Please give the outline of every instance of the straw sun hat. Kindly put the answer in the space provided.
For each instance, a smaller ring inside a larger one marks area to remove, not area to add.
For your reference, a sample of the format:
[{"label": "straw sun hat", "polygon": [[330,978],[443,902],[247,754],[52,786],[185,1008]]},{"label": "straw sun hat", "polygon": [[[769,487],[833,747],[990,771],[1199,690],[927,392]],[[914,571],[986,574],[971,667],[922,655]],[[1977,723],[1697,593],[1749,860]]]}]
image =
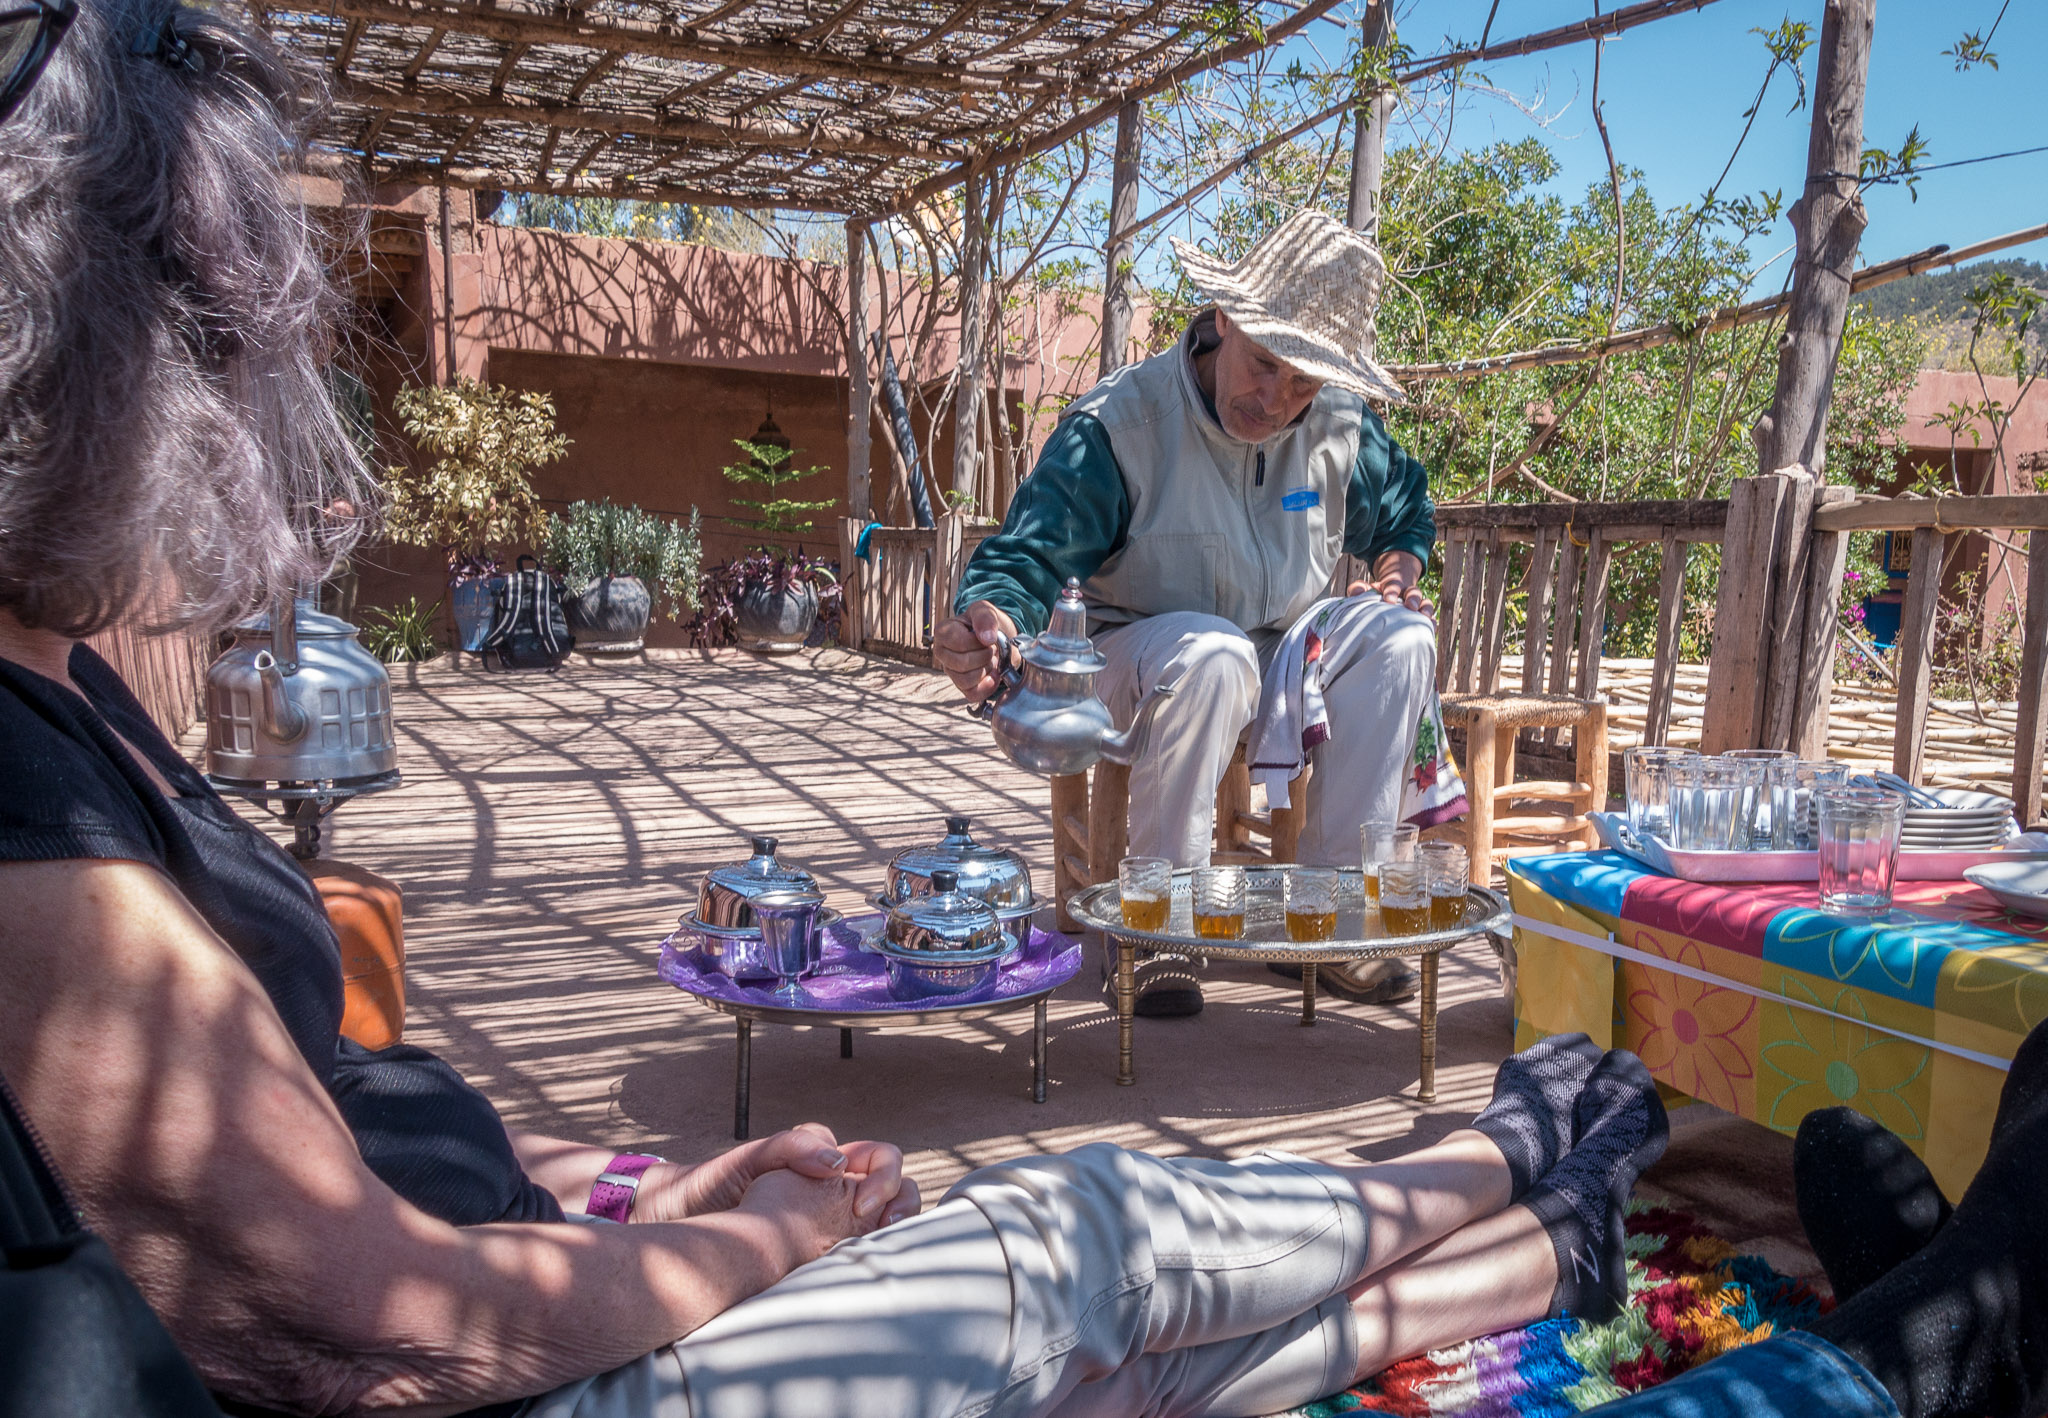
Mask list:
[{"label": "straw sun hat", "polygon": [[1270,232],[1236,263],[1222,262],[1177,237],[1171,242],[1191,283],[1252,341],[1307,375],[1371,399],[1400,402],[1406,397],[1389,373],[1362,352],[1370,337],[1386,267],[1371,240],[1318,210],[1304,210]]}]

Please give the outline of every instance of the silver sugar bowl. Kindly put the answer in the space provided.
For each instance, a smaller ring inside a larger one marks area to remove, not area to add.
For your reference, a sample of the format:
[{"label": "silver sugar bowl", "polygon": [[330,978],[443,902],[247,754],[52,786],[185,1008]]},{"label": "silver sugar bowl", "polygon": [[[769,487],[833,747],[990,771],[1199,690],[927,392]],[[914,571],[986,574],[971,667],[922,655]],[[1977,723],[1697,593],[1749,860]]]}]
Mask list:
[{"label": "silver sugar bowl", "polygon": [[890,910],[883,932],[872,948],[885,959],[891,995],[900,1001],[969,997],[993,984],[1012,940],[983,901],[960,890],[957,873],[942,869],[932,873],[932,894],[916,896]]},{"label": "silver sugar bowl", "polygon": [[1032,919],[1038,909],[1029,866],[1023,857],[1013,850],[977,843],[971,835],[969,820],[961,815],[945,818],[946,835],[938,841],[905,849],[891,858],[883,891],[872,899],[874,905],[885,912],[915,897],[932,893],[934,875],[942,870],[954,872],[958,891],[977,898],[992,909],[1018,949],[1028,944]]}]

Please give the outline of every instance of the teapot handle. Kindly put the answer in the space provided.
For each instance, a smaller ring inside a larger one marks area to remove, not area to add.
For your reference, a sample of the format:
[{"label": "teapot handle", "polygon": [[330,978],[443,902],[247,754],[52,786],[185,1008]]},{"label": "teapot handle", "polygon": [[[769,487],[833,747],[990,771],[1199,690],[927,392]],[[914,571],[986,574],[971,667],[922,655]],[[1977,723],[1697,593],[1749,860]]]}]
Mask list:
[{"label": "teapot handle", "polygon": [[969,707],[969,716],[984,720],[990,719],[998,705],[1022,684],[1021,676],[1011,661],[1013,654],[1029,646],[1029,638],[1023,636],[1013,637],[999,631],[994,648],[998,665],[995,688],[985,699]]}]

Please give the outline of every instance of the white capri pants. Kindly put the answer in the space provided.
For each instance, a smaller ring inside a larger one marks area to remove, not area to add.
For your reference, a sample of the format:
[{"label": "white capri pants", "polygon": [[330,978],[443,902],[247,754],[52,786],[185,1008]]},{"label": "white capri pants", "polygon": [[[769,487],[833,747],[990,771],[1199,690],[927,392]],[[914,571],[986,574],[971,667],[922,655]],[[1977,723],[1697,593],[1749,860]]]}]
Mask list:
[{"label": "white capri pants", "polygon": [[[1199,613],[1171,613],[1097,631],[1094,642],[1108,662],[1096,685],[1116,724],[1127,727],[1150,689],[1171,682],[1177,689],[1156,714],[1144,752],[1132,764],[1128,820],[1130,853],[1167,858],[1182,868],[1209,865],[1215,830],[1215,793],[1242,735],[1258,712],[1263,667],[1280,643],[1278,633],[1252,638],[1229,621]],[[1313,865],[1357,865],[1362,822],[1398,820],[1402,779],[1414,746],[1414,728],[1435,689],[1435,627],[1426,615],[1392,608],[1372,631],[1378,637],[1323,687],[1332,738],[1312,750],[1298,859]]]},{"label": "white capri pants", "polygon": [[842,1245],[676,1343],[632,1363],[533,1399],[527,1418],[1025,1418],[1141,1418],[1204,1414],[1252,1418],[1332,1394],[1352,1381],[1358,1348],[1346,1291],[1362,1277],[1369,1218],[1354,1189],[1333,1168],[1271,1152],[1234,1162],[1162,1158],[1094,1143],[1063,1155],[1027,1158],[975,1171],[921,1216]]}]

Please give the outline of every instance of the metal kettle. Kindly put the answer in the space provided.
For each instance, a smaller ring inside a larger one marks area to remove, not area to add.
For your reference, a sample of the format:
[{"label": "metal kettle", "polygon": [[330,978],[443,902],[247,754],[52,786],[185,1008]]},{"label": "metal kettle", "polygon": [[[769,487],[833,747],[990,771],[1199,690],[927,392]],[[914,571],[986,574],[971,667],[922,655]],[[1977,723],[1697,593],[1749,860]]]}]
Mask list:
[{"label": "metal kettle", "polygon": [[1028,771],[1050,777],[1083,773],[1099,759],[1127,765],[1144,749],[1155,712],[1175,692],[1172,685],[1156,687],[1141,706],[1129,730],[1115,732],[1108,708],[1095,693],[1095,678],[1108,663],[1087,637],[1085,605],[1078,580],[1069,579],[1052,611],[1046,631],[1037,637],[999,637],[996,649],[1000,668],[996,691],[970,712],[988,720],[999,745],[1010,759]]},{"label": "metal kettle", "polygon": [[236,626],[234,643],[213,662],[207,674],[207,764],[209,776],[231,784],[310,782],[350,783],[392,773],[397,765],[389,680],[385,666],[360,645],[355,625],[320,612],[311,600],[279,600],[268,614],[260,614]]}]

